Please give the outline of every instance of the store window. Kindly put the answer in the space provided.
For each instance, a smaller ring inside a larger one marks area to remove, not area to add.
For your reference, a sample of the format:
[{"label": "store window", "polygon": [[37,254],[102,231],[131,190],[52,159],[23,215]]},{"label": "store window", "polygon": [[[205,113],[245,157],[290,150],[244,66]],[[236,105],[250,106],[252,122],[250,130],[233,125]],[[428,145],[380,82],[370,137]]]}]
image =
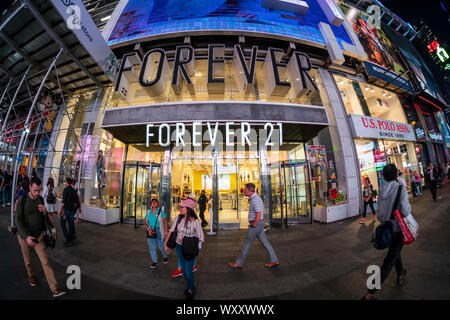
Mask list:
[{"label": "store window", "polygon": [[[380,139],[376,135],[372,138],[360,139],[355,139],[355,144],[359,160],[362,185],[366,177],[369,178],[375,190],[379,191],[384,182],[382,171],[383,167],[387,164],[392,163],[396,165],[397,169],[403,173],[403,178],[407,185],[408,192],[411,192],[412,174],[417,175],[422,173],[418,162],[416,149],[414,143],[410,141],[403,141]],[[384,89],[365,83],[354,81],[342,76],[334,75],[340,94],[348,115],[355,114],[408,124],[404,109],[397,95]]]},{"label": "store window", "polygon": [[354,81],[342,76],[334,75],[335,79],[343,102],[346,108],[347,114],[355,114],[369,116],[399,122],[408,123],[398,96],[394,93],[376,86],[360,82]]}]

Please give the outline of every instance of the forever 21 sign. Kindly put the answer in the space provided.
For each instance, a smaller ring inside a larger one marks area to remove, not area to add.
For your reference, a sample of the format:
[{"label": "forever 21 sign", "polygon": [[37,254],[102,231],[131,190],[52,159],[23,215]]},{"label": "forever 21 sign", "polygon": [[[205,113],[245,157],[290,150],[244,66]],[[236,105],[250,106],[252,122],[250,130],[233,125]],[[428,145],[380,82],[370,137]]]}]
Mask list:
[{"label": "forever 21 sign", "polygon": [[[128,53],[123,56],[116,83],[115,90],[120,92],[127,100],[131,99],[130,94],[130,84],[137,81],[147,92],[151,96],[161,95],[167,88],[169,76],[171,76],[170,86],[175,94],[181,94],[181,82],[185,82],[191,94],[195,94],[192,78],[196,75],[194,48],[189,45],[181,45],[176,47],[175,55],[172,69],[170,71],[166,51],[158,47],[148,51],[141,60],[137,53]],[[307,55],[295,50],[288,62],[283,62],[282,58],[285,54],[284,49],[268,48],[263,68],[263,76],[261,80],[265,82],[268,95],[284,96],[292,89],[294,94],[297,97],[319,90],[309,74],[311,63]],[[252,46],[249,62],[245,57],[244,52],[239,45],[235,45],[233,56],[233,73],[240,90],[248,93],[253,87],[255,83],[255,74],[258,46]],[[224,67],[225,63],[225,44],[209,44],[208,49],[207,89],[209,93],[224,93],[225,87]],[[281,78],[281,68],[286,68],[287,80]]]}]

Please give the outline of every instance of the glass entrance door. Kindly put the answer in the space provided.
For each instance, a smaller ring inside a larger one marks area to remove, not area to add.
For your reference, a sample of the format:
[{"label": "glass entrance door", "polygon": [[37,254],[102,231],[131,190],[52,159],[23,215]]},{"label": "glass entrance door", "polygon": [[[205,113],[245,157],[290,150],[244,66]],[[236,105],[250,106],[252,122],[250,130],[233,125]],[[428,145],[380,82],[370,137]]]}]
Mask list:
[{"label": "glass entrance door", "polygon": [[309,170],[306,162],[300,163],[286,163],[284,166],[285,194],[286,194],[285,199],[286,225],[290,225],[300,223],[311,223],[311,212],[310,208],[311,202],[311,197],[309,179]]},{"label": "glass entrance door", "polygon": [[219,227],[221,229],[239,229],[241,225],[241,217],[239,209],[238,211],[239,203],[239,198],[238,191],[240,187],[240,180],[239,182],[237,159],[233,158],[217,158],[217,165],[215,177],[216,181],[215,185],[216,187],[214,191],[217,195],[216,199],[218,199]]},{"label": "glass entrance door", "polygon": [[151,199],[155,198],[159,199],[160,185],[160,165],[136,162],[132,163],[128,162],[125,166],[125,172],[123,194],[123,205],[122,209],[123,219],[125,223],[132,223],[136,225],[144,224],[145,215],[149,208]]},{"label": "glass entrance door", "polygon": [[241,226],[240,224],[241,229],[247,229],[249,224],[248,221],[249,199],[244,193],[245,184],[252,183],[255,185],[255,191],[261,198],[261,180],[259,166],[259,158],[238,158],[238,162],[239,198],[238,208],[240,220]]},{"label": "glass entrance door", "polygon": [[270,170],[271,186],[272,222],[273,226],[281,226],[286,227],[290,225],[301,223],[311,223],[312,219],[311,197],[311,188],[308,163],[304,161],[290,161],[288,162],[274,163],[269,165]]}]

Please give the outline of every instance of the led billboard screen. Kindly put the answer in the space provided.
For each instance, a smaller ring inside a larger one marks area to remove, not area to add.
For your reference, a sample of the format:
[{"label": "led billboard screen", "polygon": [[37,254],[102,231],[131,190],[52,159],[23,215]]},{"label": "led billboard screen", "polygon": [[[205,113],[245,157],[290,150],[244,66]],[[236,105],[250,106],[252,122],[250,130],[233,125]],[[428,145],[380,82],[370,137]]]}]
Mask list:
[{"label": "led billboard screen", "polygon": [[[262,8],[262,0],[129,0],[116,23],[108,39],[108,44],[113,45],[138,39],[166,34],[185,33],[200,31],[212,33],[222,31],[241,32],[245,34],[252,33],[262,33],[282,36],[314,42],[321,45],[325,45],[325,41],[320,32],[318,26],[320,22],[329,23],[323,11],[317,1],[307,1],[309,8],[306,15],[302,16],[287,12]],[[341,40],[353,44],[343,25],[339,27],[330,25],[342,50]]]}]

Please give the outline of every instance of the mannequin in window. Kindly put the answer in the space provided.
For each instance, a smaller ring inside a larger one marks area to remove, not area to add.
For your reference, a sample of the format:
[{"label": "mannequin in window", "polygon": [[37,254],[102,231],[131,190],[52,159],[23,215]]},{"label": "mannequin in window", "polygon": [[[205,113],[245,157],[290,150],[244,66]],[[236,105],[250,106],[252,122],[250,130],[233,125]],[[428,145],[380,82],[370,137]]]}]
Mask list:
[{"label": "mannequin in window", "polygon": [[100,150],[98,152],[98,156],[96,161],[97,177],[98,186],[99,198],[101,203],[100,206],[103,207],[105,206],[102,194],[102,190],[105,186],[106,183],[105,178],[105,157],[103,156],[103,152],[104,151]]}]

